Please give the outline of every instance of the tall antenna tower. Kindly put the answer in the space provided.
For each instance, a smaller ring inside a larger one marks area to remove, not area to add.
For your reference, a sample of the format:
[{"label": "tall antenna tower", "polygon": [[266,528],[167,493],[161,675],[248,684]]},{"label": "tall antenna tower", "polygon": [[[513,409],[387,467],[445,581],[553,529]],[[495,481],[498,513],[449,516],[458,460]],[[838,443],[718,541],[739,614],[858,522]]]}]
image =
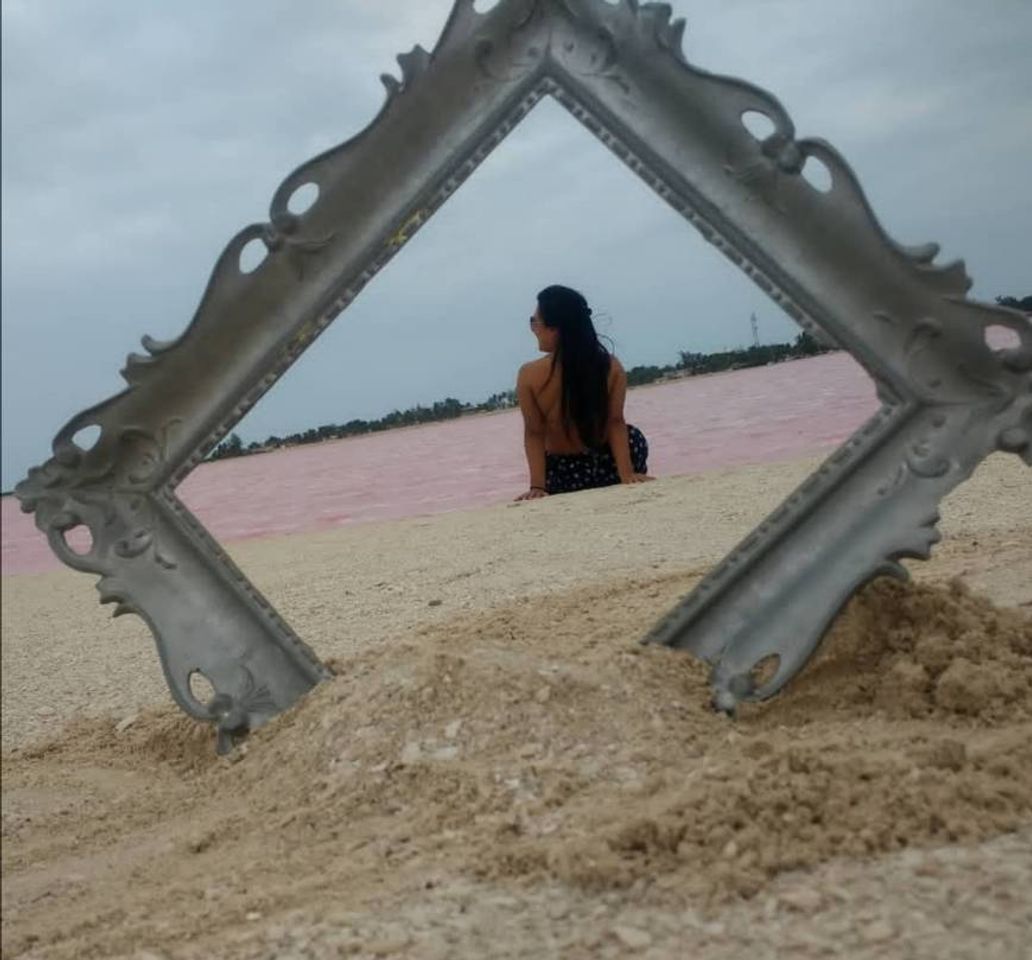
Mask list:
[{"label": "tall antenna tower", "polygon": [[753,346],[758,348],[760,344],[758,333],[758,321],[755,313],[752,313],[750,318]]}]

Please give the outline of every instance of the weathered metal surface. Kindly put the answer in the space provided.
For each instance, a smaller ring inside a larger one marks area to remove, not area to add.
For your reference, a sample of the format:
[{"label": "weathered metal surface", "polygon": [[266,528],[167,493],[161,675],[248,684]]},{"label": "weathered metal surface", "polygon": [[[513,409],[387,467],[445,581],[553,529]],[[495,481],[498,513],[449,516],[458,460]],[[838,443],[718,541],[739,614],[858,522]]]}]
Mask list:
[{"label": "weathered metal surface", "polygon": [[[220,256],[193,320],[179,339],[163,344],[144,338],[145,355],[131,354],[123,372],[128,390],[74,417],[54,440],[54,456],[17,486],[17,494],[63,562],[100,576],[101,599],[144,617],[154,633],[174,698],[191,715],[218,723],[222,739],[267,720],[329,674],[177,499],[173,490],[541,98],[552,95],[806,329],[846,348],[875,377],[884,406],[650,633],[649,639],[690,650],[712,662],[717,704],[730,710],[742,698],[766,698],[781,688],[811,656],[833,616],[861,584],[884,572],[900,574],[899,557],[925,556],[935,540],[936,504],[990,452],[1004,448],[1032,463],[1032,327],[1019,313],[966,300],[969,281],[962,264],[934,265],[935,244],[910,249],[893,242],[877,221],[851,168],[824,140],[797,139],[790,117],[774,97],[749,83],[697,70],[681,54],[682,25],[664,5],[594,0],[503,0],[483,15],[470,0],[457,0],[432,55],[418,47],[399,58],[402,78],[384,77],[388,100],[366,130],[291,172],[272,198],[269,221],[243,228]],[[1021,345],[1003,352],[990,350],[983,334],[991,324],[1016,331]],[[79,523],[89,527],[94,546],[78,555],[65,543],[64,532]],[[761,142],[742,123],[747,111],[766,115],[775,130]],[[251,273],[241,270],[241,251],[257,238],[268,253]],[[194,670],[211,680],[217,695],[204,704],[189,692]],[[823,164],[832,182],[826,193],[812,186],[802,171],[807,163]],[[754,665],[773,655],[779,660],[775,675],[757,687],[749,677]],[[290,212],[290,198],[313,183],[319,196],[307,211]],[[88,450],[77,446],[73,436],[94,424],[101,436]]]}]

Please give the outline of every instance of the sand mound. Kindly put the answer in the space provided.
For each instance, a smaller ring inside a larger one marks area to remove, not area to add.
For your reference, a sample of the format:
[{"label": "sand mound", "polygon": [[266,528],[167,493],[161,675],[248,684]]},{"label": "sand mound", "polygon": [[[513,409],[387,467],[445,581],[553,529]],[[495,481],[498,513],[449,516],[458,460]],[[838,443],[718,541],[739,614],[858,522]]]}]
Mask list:
[{"label": "sand mound", "polygon": [[852,602],[808,671],[777,701],[744,709],[736,722],[710,712],[706,666],[683,654],[639,645],[636,639],[691,581],[683,576],[573,591],[427,627],[334,666],[340,675],[260,732],[232,759],[215,758],[210,733],[170,710],[144,712],[130,722],[81,720],[48,742],[4,755],[7,870],[50,865],[68,874],[67,861],[102,858],[112,869],[77,894],[57,919],[30,899],[19,907],[18,935],[70,946],[69,927],[86,924],[88,941],[109,951],[157,923],[170,935],[216,928],[256,908],[271,910],[381,890],[425,889],[446,876],[474,876],[499,885],[560,882],[585,890],[618,887],[684,902],[753,894],[779,872],[845,855],[874,855],[904,847],[987,837],[1032,821],[1032,621],[968,594],[963,588],[875,583]]},{"label": "sand mound", "polygon": [[858,709],[873,708],[892,718],[965,716],[989,723],[1029,719],[1032,700],[1032,619],[1015,611],[1002,611],[972,593],[958,580],[945,588],[902,585],[893,581],[879,581],[860,594],[835,626],[821,653],[778,706],[780,714],[805,718],[809,711],[839,704],[855,715]]}]

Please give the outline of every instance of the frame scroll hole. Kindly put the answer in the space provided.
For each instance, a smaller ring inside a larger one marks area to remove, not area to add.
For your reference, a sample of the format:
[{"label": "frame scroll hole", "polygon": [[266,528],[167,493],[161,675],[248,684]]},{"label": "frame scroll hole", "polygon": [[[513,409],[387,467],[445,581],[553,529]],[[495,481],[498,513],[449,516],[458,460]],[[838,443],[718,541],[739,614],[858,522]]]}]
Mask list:
[{"label": "frame scroll hole", "polygon": [[758,689],[769,683],[776,675],[780,665],[780,657],[776,654],[771,654],[762,658],[750,669],[749,674],[754,689]]},{"label": "frame scroll hole", "polygon": [[61,535],[65,544],[71,552],[79,556],[85,556],[91,553],[93,548],[93,538],[90,529],[87,525],[81,523],[62,531]]},{"label": "frame scroll hole", "polygon": [[988,347],[993,350],[1000,350],[1015,349],[1021,347],[1021,337],[1015,329],[998,324],[992,324],[985,327],[984,338]]},{"label": "frame scroll hole", "polygon": [[803,176],[812,187],[822,193],[826,193],[831,190],[833,183],[831,172],[824,162],[813,156],[808,156],[801,171]]},{"label": "frame scroll hole", "polygon": [[83,427],[74,434],[72,438],[72,443],[82,451],[87,452],[95,447],[100,438],[102,432],[100,426],[95,424],[90,424]]},{"label": "frame scroll hole", "polygon": [[259,267],[267,255],[267,250],[261,238],[254,238],[244,245],[240,252],[239,263],[240,271],[245,274],[250,274]]},{"label": "frame scroll hole", "polygon": [[287,202],[287,208],[292,214],[300,215],[308,211],[314,204],[318,198],[320,191],[318,185],[313,182],[307,182],[296,188],[291,194]]},{"label": "frame scroll hole", "polygon": [[749,110],[743,113],[741,117],[742,124],[754,138],[761,142],[775,132],[776,126],[769,116],[759,111]]},{"label": "frame scroll hole", "polygon": [[216,692],[214,686],[204,673],[198,669],[190,671],[188,678],[188,686],[191,697],[201,705],[206,706],[214,699]]}]

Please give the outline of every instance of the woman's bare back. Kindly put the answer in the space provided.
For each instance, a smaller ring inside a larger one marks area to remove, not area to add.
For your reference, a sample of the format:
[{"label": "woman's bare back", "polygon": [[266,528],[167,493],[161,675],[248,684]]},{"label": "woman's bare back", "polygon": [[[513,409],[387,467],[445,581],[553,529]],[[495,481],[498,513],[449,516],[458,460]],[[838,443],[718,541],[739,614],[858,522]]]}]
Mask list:
[{"label": "woman's bare back", "polygon": [[[575,425],[571,424],[568,430],[562,422],[562,370],[560,364],[556,364],[554,370],[552,356],[545,356],[524,365],[521,374],[525,375],[534,402],[545,424],[545,448],[549,453],[562,454],[574,454],[586,452],[587,446],[580,437]],[[611,360],[607,388],[609,396],[613,396],[614,390],[623,375],[623,368],[614,355]]]}]

